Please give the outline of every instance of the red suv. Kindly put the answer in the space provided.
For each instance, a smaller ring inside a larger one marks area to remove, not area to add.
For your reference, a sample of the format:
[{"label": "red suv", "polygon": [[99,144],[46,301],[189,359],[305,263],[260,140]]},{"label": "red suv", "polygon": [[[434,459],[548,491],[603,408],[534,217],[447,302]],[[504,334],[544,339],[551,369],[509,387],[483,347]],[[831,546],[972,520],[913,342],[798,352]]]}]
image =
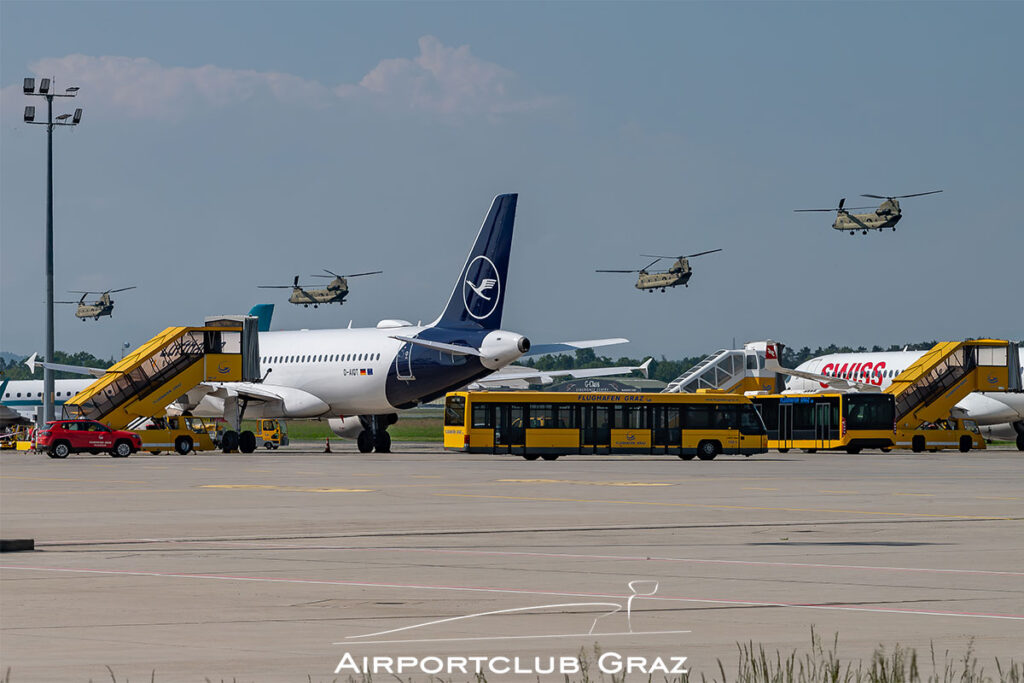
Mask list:
[{"label": "red suv", "polygon": [[47,423],[46,427],[36,432],[36,449],[46,451],[51,458],[66,458],[70,453],[87,452],[94,454],[106,451],[113,457],[127,457],[141,448],[141,439],[138,434],[129,431],[113,430],[102,423],[90,420],[60,420]]}]

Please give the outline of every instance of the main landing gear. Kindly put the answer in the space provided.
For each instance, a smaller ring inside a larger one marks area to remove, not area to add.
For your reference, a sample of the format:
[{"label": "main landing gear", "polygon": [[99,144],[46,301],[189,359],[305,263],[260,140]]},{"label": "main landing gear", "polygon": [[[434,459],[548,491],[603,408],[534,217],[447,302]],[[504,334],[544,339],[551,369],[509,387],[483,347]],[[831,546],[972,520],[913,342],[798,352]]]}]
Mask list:
[{"label": "main landing gear", "polygon": [[363,427],[357,438],[357,445],[359,452],[364,453],[375,451],[379,453],[391,453],[391,437],[387,430],[388,426],[396,423],[398,418],[396,413],[382,415],[360,416],[360,421]]}]

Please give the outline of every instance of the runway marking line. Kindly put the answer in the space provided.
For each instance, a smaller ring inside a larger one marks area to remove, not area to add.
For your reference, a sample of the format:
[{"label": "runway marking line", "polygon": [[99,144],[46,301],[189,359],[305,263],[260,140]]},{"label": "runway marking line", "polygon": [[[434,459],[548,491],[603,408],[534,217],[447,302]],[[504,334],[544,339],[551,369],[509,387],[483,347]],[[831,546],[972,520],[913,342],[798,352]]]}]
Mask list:
[{"label": "runway marking line", "polygon": [[859,491],[849,490],[820,490],[819,493],[840,494],[859,494]]},{"label": "runway marking line", "polygon": [[215,485],[203,485],[199,488],[212,489],[257,490],[281,491],[288,492],[321,493],[345,493],[372,492],[376,490],[370,489],[334,488],[322,487],[304,487],[250,484],[219,484]]},{"label": "runway marking line", "polygon": [[547,502],[591,503],[625,505],[661,506],[714,509],[802,512],[829,513],[926,518],[960,519],[1010,521],[1010,517],[964,515],[951,515],[857,510],[750,506],[669,502],[611,500],[560,498],[524,497],[474,494],[436,493],[431,495],[442,497],[475,498]]},{"label": "runway marking line", "polygon": [[[145,576],[152,577],[293,584],[328,585],[375,588],[389,588],[507,594],[629,599],[630,595],[605,593],[591,593],[474,586],[460,586],[335,580],[183,573],[144,571],[0,565],[0,569],[122,576]],[[686,597],[682,596],[644,596],[648,600],[741,606],[789,608],[834,611],[850,611],[876,613],[888,613],[927,616],[960,617],[1024,621],[1024,615],[987,613],[978,613],[857,606],[839,604],[795,603]]]},{"label": "runway marking line", "polygon": [[155,493],[178,492],[187,492],[193,489],[104,489],[100,490],[79,490],[57,491],[11,491],[5,492],[5,495],[97,495],[95,494],[109,495],[127,493]]},{"label": "runway marking line", "polygon": [[895,492],[891,495],[898,496],[926,497],[934,497],[936,494],[919,493],[899,492]]},{"label": "runway marking line", "polygon": [[[660,556],[634,556],[538,552],[526,551],[500,551],[407,547],[377,547],[369,548],[334,545],[300,545],[278,544],[255,541],[225,541],[224,543],[252,548],[311,550],[334,550],[368,552],[399,552],[497,556],[512,556],[592,560],[596,559],[630,561],[674,562],[683,563],[808,568],[839,569],[925,573],[1009,576],[1024,576],[1024,572],[989,570],[896,567],[815,563],[687,558]],[[201,540],[194,543],[206,543]]]},{"label": "runway marking line", "polygon": [[601,486],[634,487],[674,486],[677,484],[664,482],[643,482],[621,481],[610,481],[606,482],[596,481],[568,480],[548,479],[499,479],[495,482],[502,483],[536,483],[567,484]]},{"label": "runway marking line", "polygon": [[777,491],[780,490],[776,488],[756,487],[743,487],[742,490],[748,490],[771,491]]}]

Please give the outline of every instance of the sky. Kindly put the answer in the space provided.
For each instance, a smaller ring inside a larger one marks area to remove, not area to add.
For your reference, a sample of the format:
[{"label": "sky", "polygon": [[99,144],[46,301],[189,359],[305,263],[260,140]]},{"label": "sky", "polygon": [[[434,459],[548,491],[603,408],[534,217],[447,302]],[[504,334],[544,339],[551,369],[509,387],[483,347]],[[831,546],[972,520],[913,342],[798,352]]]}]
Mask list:
[{"label": "sky", "polygon": [[[25,104],[46,105],[21,93],[22,77],[53,77],[58,91],[77,84],[78,98],[56,105],[55,113],[84,108],[82,124],[54,131],[55,292],[139,286],[117,296],[113,318],[79,322],[70,306],[57,307],[56,348],[110,356],[140,344],[168,325],[200,324],[206,315],[246,312],[255,303],[276,303],[274,329],[373,326],[380,318],[432,321],[444,305],[493,195],[520,193],[503,326],[541,342],[620,336],[632,340],[607,354],[680,358],[767,337],[795,346],[888,344],[976,336],[1024,338],[1021,196],[1024,149],[1024,67],[1019,40],[1024,3],[649,3],[5,2],[0,16],[0,350],[27,354],[45,349],[45,128],[21,122]],[[831,230],[832,215],[793,209],[872,204],[858,194],[905,194],[940,189],[942,194],[906,200],[898,230],[854,236]],[[632,276],[594,273],[597,268],[640,268],[643,253],[685,254],[722,247],[723,251],[694,259],[691,286],[653,294],[635,290]],[[287,304],[288,290],[256,289],[323,271],[345,273],[383,269],[383,275],[354,279],[345,305],[306,309]]]}]

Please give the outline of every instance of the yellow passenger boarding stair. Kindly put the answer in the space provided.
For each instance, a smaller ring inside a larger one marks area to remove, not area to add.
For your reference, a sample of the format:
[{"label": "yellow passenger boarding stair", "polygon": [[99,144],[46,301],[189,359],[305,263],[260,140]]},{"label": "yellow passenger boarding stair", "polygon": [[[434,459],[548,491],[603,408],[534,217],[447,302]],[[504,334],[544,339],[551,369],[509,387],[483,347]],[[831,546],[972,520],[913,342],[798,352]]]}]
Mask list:
[{"label": "yellow passenger boarding stair", "polygon": [[[892,380],[885,392],[894,395],[896,424],[899,435],[898,446],[910,445],[915,451],[944,446],[951,436],[933,430],[942,425],[947,431],[953,407],[972,392],[995,391],[1021,391],[1016,345],[1004,340],[979,339],[959,342],[946,342],[938,343],[913,364]],[[980,436],[960,434],[959,439],[971,438],[983,447]]]},{"label": "yellow passenger boarding stair", "polygon": [[116,429],[123,429],[136,419],[164,415],[167,405],[203,382],[259,381],[259,357],[256,318],[245,316],[224,316],[208,319],[203,327],[169,327],[113,366],[99,379],[64,404],[64,418],[99,420]]}]

